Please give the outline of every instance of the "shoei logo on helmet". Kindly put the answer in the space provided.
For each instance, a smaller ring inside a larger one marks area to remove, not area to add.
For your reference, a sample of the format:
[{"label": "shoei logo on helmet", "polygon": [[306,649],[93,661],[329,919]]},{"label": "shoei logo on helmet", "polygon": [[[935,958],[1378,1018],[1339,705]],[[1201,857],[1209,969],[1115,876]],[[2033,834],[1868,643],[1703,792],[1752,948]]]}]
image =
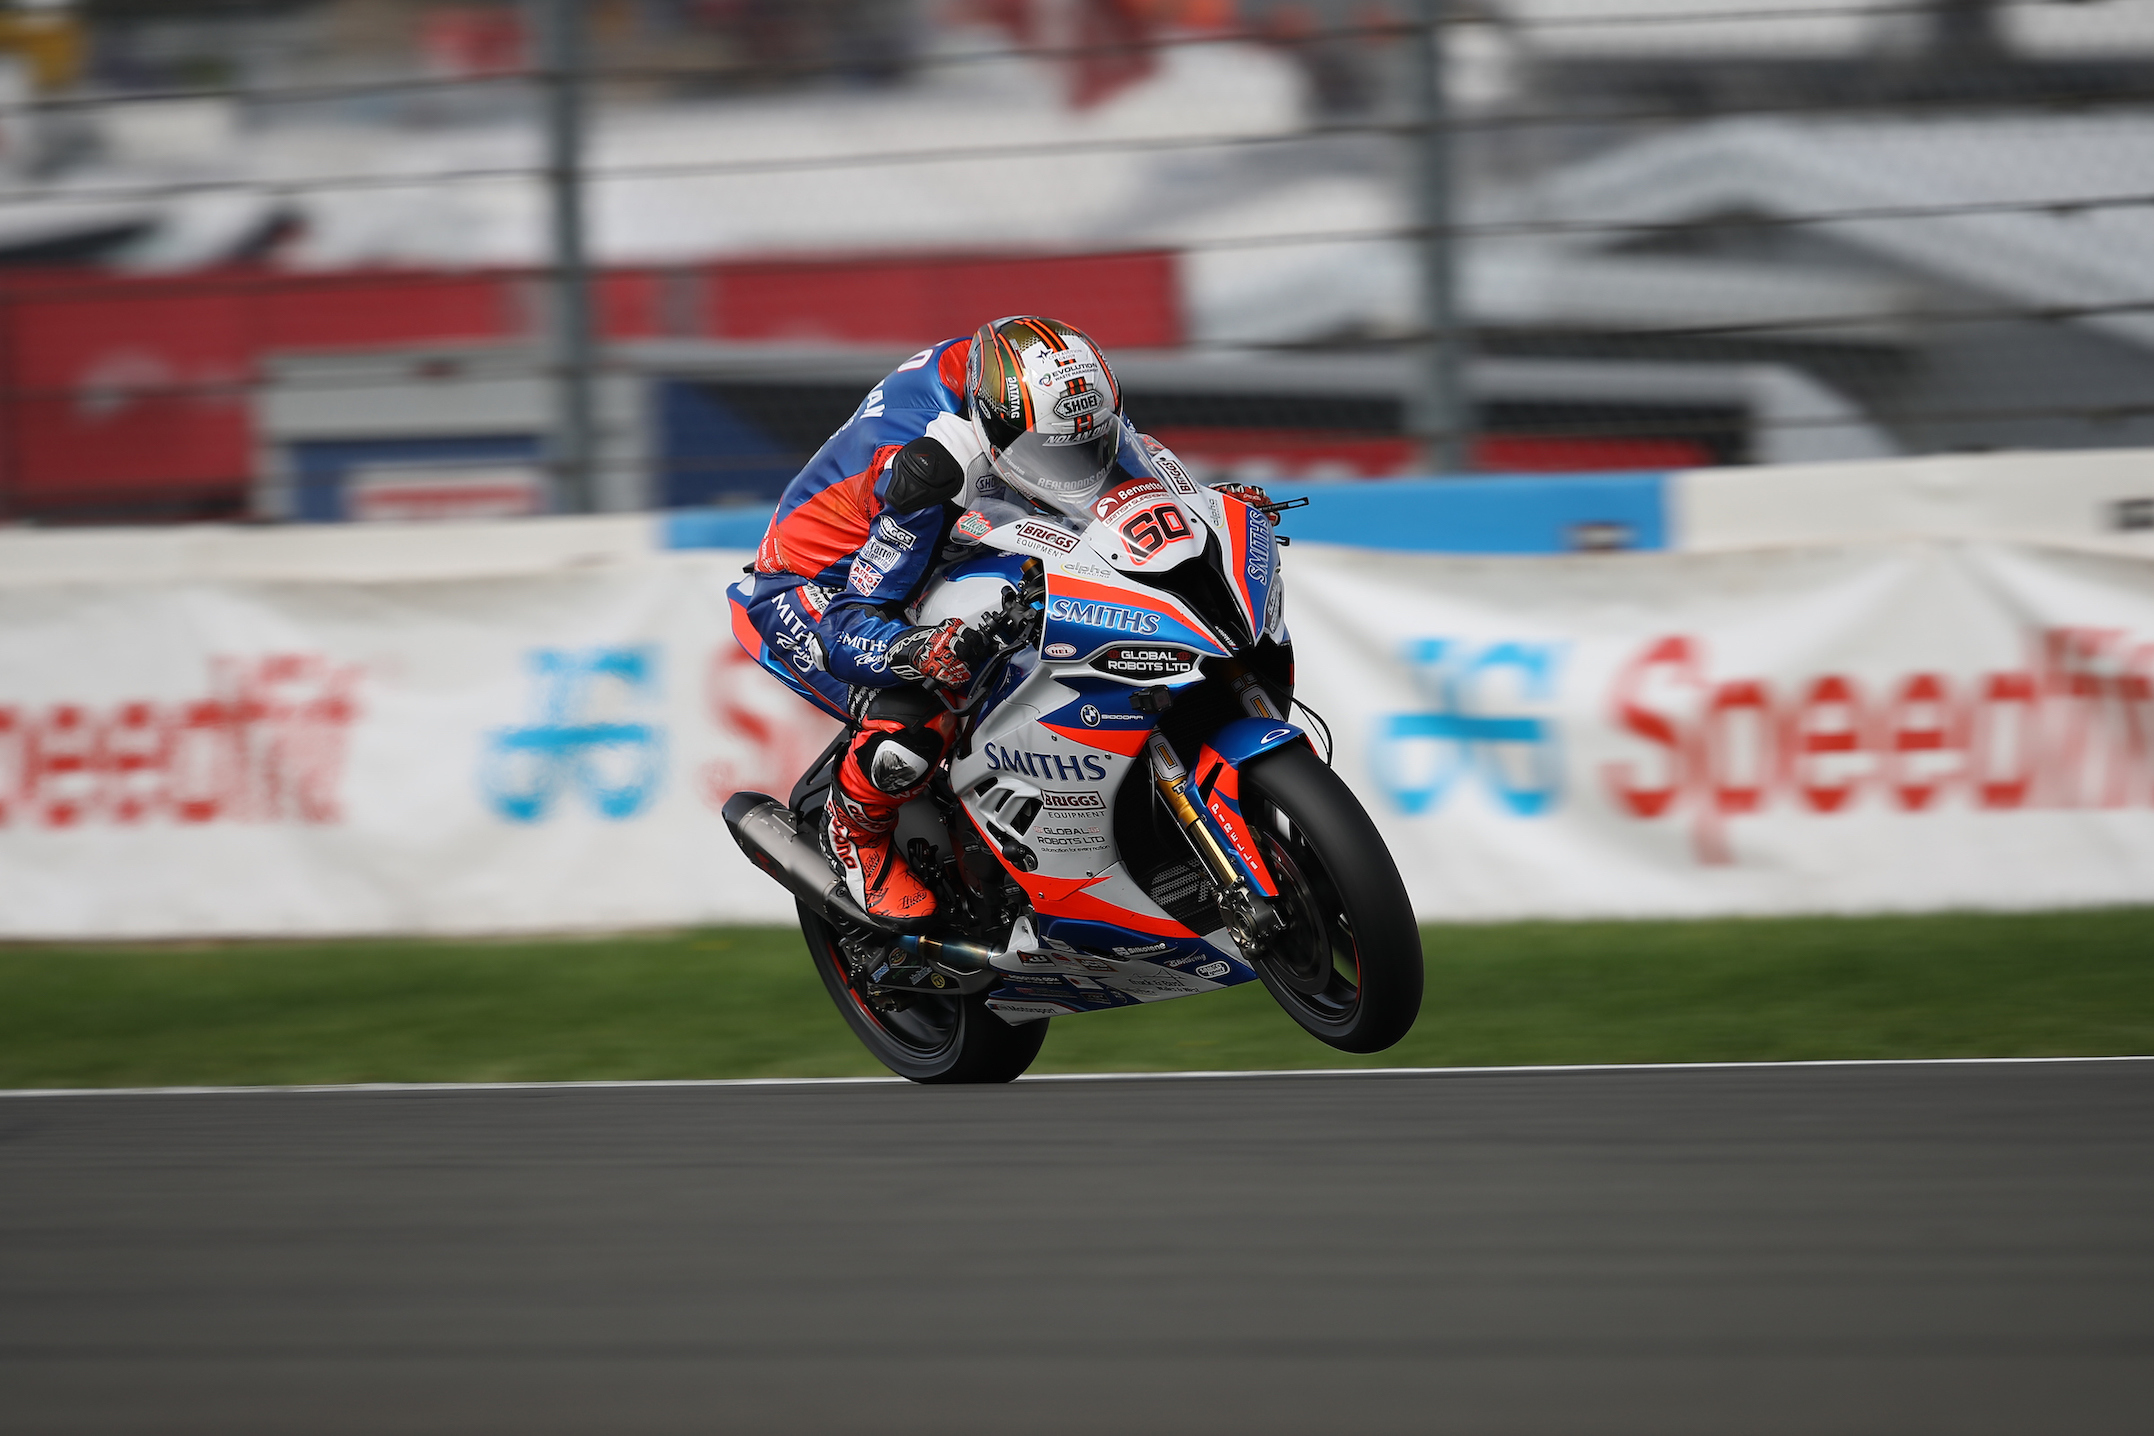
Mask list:
[{"label": "shoei logo on helmet", "polygon": [[1060,418],[1071,419],[1098,411],[1106,404],[1105,395],[1096,389],[1083,392],[1065,395],[1054,402],[1053,411]]}]

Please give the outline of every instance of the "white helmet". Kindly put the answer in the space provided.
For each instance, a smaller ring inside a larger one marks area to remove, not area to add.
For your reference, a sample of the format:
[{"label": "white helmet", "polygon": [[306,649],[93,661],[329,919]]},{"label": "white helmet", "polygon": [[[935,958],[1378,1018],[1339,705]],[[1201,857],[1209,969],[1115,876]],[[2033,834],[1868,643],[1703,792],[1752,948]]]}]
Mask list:
[{"label": "white helmet", "polygon": [[1122,392],[1098,346],[1078,329],[1041,316],[1018,316],[983,325],[974,336],[967,362],[967,391],[971,421],[999,477],[1029,497],[1075,511],[1087,507],[1114,468],[1121,439]]}]

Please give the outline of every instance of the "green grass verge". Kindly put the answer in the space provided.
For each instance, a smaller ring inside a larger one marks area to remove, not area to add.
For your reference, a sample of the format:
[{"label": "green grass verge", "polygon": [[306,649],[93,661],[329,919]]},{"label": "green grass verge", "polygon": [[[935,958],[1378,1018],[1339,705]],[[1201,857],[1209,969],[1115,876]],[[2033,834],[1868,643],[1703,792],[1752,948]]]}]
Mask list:
[{"label": "green grass verge", "polygon": [[[1429,992],[1418,1027],[1392,1051],[1361,1059],[1333,1051],[1300,1032],[1256,983],[1224,994],[1057,1021],[1035,1071],[2154,1053],[2154,908],[2035,914],[1430,927],[1425,932]],[[797,933],[767,928],[566,940],[481,942],[363,941],[132,946],[0,946],[0,1087],[835,1075],[881,1071],[849,1035],[807,965]]]}]

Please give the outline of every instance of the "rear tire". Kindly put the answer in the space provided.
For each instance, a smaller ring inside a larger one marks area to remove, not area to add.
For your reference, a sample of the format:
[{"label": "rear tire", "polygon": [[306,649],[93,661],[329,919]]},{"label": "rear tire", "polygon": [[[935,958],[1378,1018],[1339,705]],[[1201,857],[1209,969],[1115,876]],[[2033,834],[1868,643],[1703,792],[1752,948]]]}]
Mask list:
[{"label": "rear tire", "polygon": [[1384,1050],[1402,1039],[1418,1017],[1423,991],[1423,960],[1418,927],[1395,864],[1374,825],[1346,785],[1305,746],[1296,744],[1260,756],[1240,772],[1243,812],[1279,890],[1278,907],[1288,926],[1255,963],[1260,978],[1289,1015],[1316,1038],[1340,1050],[1368,1053]]},{"label": "rear tire", "polygon": [[851,984],[835,927],[805,904],[796,905],[813,964],[846,1023],[869,1051],[894,1073],[918,1083],[1006,1083],[1023,1074],[1041,1050],[1050,1018],[1012,1026],[985,1006],[985,996],[915,996],[903,1011],[893,1013],[878,1008]]}]

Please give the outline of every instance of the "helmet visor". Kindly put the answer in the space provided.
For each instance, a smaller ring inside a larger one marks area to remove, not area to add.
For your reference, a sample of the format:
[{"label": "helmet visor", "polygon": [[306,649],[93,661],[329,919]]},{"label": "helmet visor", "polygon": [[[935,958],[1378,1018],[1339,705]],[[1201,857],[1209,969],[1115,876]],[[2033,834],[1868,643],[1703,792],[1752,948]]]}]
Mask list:
[{"label": "helmet visor", "polygon": [[1059,435],[1025,430],[993,455],[1002,476],[1035,497],[1078,509],[1089,506],[1114,468],[1121,440],[1121,424],[1112,421],[1084,433]]}]

